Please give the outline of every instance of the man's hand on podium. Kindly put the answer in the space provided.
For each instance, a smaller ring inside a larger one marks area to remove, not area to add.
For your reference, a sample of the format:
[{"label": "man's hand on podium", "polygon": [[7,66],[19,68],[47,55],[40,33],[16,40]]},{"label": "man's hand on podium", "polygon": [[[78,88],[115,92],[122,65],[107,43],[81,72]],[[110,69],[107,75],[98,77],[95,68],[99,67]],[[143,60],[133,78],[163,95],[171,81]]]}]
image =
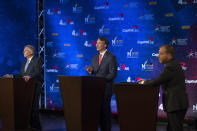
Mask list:
[{"label": "man's hand on podium", "polygon": [[145,80],[146,79],[141,79],[136,82],[139,84],[144,84]]},{"label": "man's hand on podium", "polygon": [[94,69],[90,66],[86,66],[85,68],[88,73],[91,74],[93,70]]},{"label": "man's hand on podium", "polygon": [[26,82],[30,80],[29,79],[32,77],[28,76],[25,76],[23,77]]},{"label": "man's hand on podium", "polygon": [[9,78],[13,78],[13,75],[11,74],[7,74],[2,77]]}]

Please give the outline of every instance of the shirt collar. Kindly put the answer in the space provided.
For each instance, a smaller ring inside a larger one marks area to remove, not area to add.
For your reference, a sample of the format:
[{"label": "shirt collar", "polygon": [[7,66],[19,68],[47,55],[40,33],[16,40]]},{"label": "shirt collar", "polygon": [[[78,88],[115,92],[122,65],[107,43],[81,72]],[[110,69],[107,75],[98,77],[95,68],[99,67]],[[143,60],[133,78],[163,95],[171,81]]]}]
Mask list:
[{"label": "shirt collar", "polygon": [[102,54],[103,57],[105,53],[106,53],[107,49],[103,52],[98,54]]},{"label": "shirt collar", "polygon": [[33,57],[32,55],[31,57],[27,59],[30,63]]}]

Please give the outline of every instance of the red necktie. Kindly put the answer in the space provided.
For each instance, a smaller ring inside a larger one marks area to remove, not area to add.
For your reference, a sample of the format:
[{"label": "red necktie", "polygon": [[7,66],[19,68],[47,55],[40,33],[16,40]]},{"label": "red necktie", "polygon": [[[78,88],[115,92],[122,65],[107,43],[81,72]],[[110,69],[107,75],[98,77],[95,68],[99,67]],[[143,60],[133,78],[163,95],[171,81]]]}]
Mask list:
[{"label": "red necktie", "polygon": [[99,63],[98,64],[100,65],[102,58],[102,54],[100,54],[99,57]]}]

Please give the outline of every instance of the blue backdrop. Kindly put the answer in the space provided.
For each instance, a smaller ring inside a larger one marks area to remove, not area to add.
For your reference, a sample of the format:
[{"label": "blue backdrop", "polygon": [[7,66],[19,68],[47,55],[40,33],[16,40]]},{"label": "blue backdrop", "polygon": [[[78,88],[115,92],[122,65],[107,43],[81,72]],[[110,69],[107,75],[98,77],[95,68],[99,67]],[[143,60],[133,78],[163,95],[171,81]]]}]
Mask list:
[{"label": "blue backdrop", "polygon": [[[119,0],[77,0],[73,1],[69,0],[61,0],[57,1],[51,0],[47,0],[45,4],[46,14],[46,35],[47,37],[45,47],[45,60],[46,66],[45,70],[46,90],[46,107],[50,109],[62,109],[62,104],[59,86],[58,75],[86,75],[85,66],[90,64],[92,57],[96,52],[95,44],[98,36],[106,35],[110,42],[109,50],[117,56],[118,64],[118,74],[114,82],[135,82],[139,78],[154,78],[160,73],[163,66],[159,62],[157,57],[159,46],[166,44],[172,44],[176,49],[176,57],[180,62],[185,73],[187,86],[187,90],[189,94],[190,103],[190,107],[187,114],[188,117],[197,117],[197,95],[194,94],[197,92],[196,82],[197,83],[197,32],[197,0],[127,0],[123,1]],[[164,114],[160,98],[158,115],[162,116]],[[112,111],[116,113],[116,103],[113,95],[112,104]]]},{"label": "blue backdrop", "polygon": [[28,1],[22,0],[20,2],[17,0],[1,0],[0,9],[0,61],[0,66],[1,70],[0,71],[0,75],[3,75],[7,73],[18,73],[20,69],[21,64],[24,59],[23,54],[23,49],[24,45],[29,44],[36,45],[36,2],[37,1],[33,0]]}]

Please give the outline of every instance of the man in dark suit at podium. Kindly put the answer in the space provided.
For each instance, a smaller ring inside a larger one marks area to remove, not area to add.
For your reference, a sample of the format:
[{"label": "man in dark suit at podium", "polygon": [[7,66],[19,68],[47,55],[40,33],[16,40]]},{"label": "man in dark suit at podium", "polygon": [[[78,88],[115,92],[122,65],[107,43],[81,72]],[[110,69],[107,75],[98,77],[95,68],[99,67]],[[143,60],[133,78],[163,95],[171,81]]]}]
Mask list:
[{"label": "man in dark suit at podium", "polygon": [[162,95],[162,99],[164,111],[167,113],[168,123],[167,131],[183,131],[183,127],[182,127],[184,119],[188,106],[188,97],[186,91],[185,80],[184,73],[181,66],[178,61],[174,59],[174,56],[175,52],[173,46],[169,45],[165,45],[161,46],[159,50],[159,54],[158,59],[159,57],[160,63],[164,63],[164,68],[160,75],[156,78],[147,80],[143,79],[139,80],[138,83],[147,85],[154,86],[162,85],[163,94]]},{"label": "man in dark suit at podium", "polygon": [[101,131],[111,131],[111,106],[110,106],[112,94],[113,86],[113,81],[116,76],[117,72],[117,62],[116,58],[112,53],[107,50],[109,43],[108,39],[105,37],[103,36],[98,38],[96,46],[97,50],[100,53],[95,54],[92,59],[91,66],[85,68],[89,74],[92,74],[96,76],[94,77],[102,77],[106,78],[106,85],[104,93],[104,99],[102,103],[101,111],[100,116],[100,123]]},{"label": "man in dark suit at podium", "polygon": [[39,116],[39,97],[41,92],[41,88],[43,81],[43,76],[42,63],[38,57],[34,56],[35,54],[35,48],[31,45],[26,45],[24,48],[24,56],[26,59],[22,64],[21,69],[19,74],[14,75],[6,74],[5,77],[23,77],[25,81],[29,81],[29,79],[35,79],[36,81],[36,86],[33,101],[31,115],[30,124],[31,128],[36,128],[37,130],[41,130],[41,128]]}]

